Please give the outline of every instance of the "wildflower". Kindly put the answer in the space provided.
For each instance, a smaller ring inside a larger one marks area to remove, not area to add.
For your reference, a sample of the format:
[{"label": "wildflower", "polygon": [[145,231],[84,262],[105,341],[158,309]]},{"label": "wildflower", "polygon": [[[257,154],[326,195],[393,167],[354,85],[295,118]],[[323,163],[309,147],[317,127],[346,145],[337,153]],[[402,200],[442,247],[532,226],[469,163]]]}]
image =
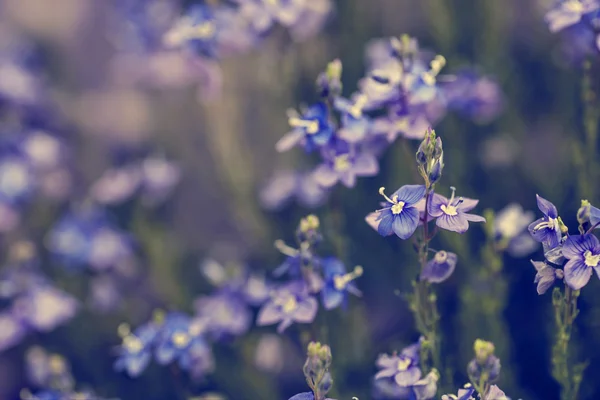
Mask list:
[{"label": "wildflower", "polygon": [[419,357],[420,345],[417,343],[405,348],[399,355],[395,354],[391,355],[383,354],[378,357],[376,364],[381,370],[375,376],[376,380],[384,378],[393,378],[397,385],[404,387],[413,386],[421,377],[421,372],[419,368]]},{"label": "wildflower", "polygon": [[66,293],[47,284],[42,284],[33,286],[23,295],[17,298],[13,304],[13,313],[17,316],[27,325],[39,331],[47,332],[73,318],[79,309],[79,304],[76,299]]},{"label": "wildflower", "polygon": [[527,230],[528,225],[533,221],[534,217],[533,213],[529,211],[525,212],[519,204],[513,203],[508,205],[503,209],[497,213],[494,219],[494,225],[495,239],[501,249],[506,248],[511,255],[515,257],[520,257],[533,252],[538,245],[528,233]]},{"label": "wildflower", "polygon": [[528,228],[530,233],[535,240],[539,242],[546,243],[551,249],[559,245],[561,238],[561,229],[560,229],[558,213],[556,208],[552,203],[538,195],[536,195],[538,207],[545,216],[531,223]]},{"label": "wildflower", "polygon": [[336,135],[348,143],[358,143],[365,139],[369,130],[370,124],[370,120],[363,113],[363,107],[367,99],[362,93],[354,96],[351,100],[339,97],[335,98],[334,103],[335,108],[342,113],[341,121],[342,125]]},{"label": "wildflower", "polygon": [[329,310],[337,307],[345,303],[347,296],[347,291],[360,297],[361,293],[351,281],[362,275],[363,271],[362,267],[358,266],[350,273],[346,273],[346,269],[342,262],[338,259],[333,257],[322,259],[322,267],[324,272],[325,284],[321,291],[324,307]]},{"label": "wildflower", "polygon": [[428,373],[425,377],[416,382],[412,387],[414,394],[416,400],[430,400],[435,398],[438,388],[437,383],[439,380],[439,373],[434,369]]},{"label": "wildflower", "polygon": [[342,73],[342,63],[338,58],[328,64],[326,70],[319,74],[316,82],[319,93],[322,98],[329,98],[331,97],[336,98],[341,93],[342,89],[341,75]]},{"label": "wildflower", "polygon": [[176,360],[181,368],[186,370],[190,369],[197,360],[210,357],[210,349],[205,341],[203,336],[207,327],[206,321],[199,319],[192,319],[186,315],[179,313],[171,313],[166,316],[160,331],[156,339],[155,357],[158,363],[162,365],[168,364]]},{"label": "wildflower", "polygon": [[194,306],[198,317],[205,320],[208,332],[217,338],[242,335],[249,329],[252,317],[250,311],[244,302],[234,293],[225,291],[213,295],[201,297],[195,301]]},{"label": "wildflower", "polygon": [[457,254],[442,250],[437,252],[433,258],[429,261],[427,263],[421,272],[420,279],[433,283],[441,283],[450,277],[454,270],[457,262]]},{"label": "wildflower", "polygon": [[270,300],[265,303],[259,311],[257,318],[257,325],[261,326],[279,323],[277,330],[280,334],[294,322],[301,323],[309,323],[313,321],[316,315],[318,308],[318,304],[315,298],[308,295],[305,283],[296,281],[285,285],[277,289],[273,292]]},{"label": "wildflower", "polygon": [[487,393],[484,397],[483,400],[510,400],[502,390],[496,385],[492,385]]},{"label": "wildflower", "polygon": [[441,400],[474,400],[473,393],[474,395],[475,390],[473,386],[469,383],[465,384],[465,385],[463,389],[459,389],[458,394],[456,395],[451,394],[447,394],[442,396]]},{"label": "wildflower", "polygon": [[32,166],[37,170],[47,170],[56,167],[61,164],[65,151],[65,146],[58,138],[46,132],[39,130],[30,132],[26,135],[20,145],[24,154],[28,159]]},{"label": "wildflower", "polygon": [[0,200],[14,206],[25,200],[33,191],[35,187],[35,179],[29,163],[25,158],[17,154],[5,154],[0,161]]},{"label": "wildflower", "polygon": [[367,177],[376,175],[379,171],[378,163],[375,156],[367,152],[362,152],[358,153],[352,149],[346,149],[339,151],[336,150],[330,153],[326,153],[324,162],[315,169],[313,176],[316,182],[326,188],[332,187],[339,181],[347,187],[351,188],[355,186],[357,176]]},{"label": "wildflower", "polygon": [[329,120],[329,113],[327,104],[320,102],[308,108],[302,115],[293,110],[288,111],[288,121],[293,130],[285,135],[277,142],[276,147],[277,151],[282,152],[287,151],[298,144],[302,144],[306,151],[309,152],[328,143],[334,134],[334,129]]},{"label": "wildflower", "polygon": [[537,291],[539,295],[543,294],[552,286],[556,279],[562,279],[564,276],[563,270],[554,268],[550,266],[545,262],[538,262],[531,260],[531,262],[535,268],[537,272],[534,281],[535,284],[537,284]]},{"label": "wildflower", "polygon": [[141,182],[144,199],[147,203],[155,204],[165,199],[172,191],[176,184],[180,181],[181,175],[181,171],[178,165],[161,157],[150,157],[143,160],[141,164],[141,172],[142,178]]},{"label": "wildflower", "polygon": [[94,182],[90,190],[92,198],[100,203],[109,205],[122,203],[130,199],[138,190],[142,181],[142,176],[140,168],[136,165],[130,165],[122,167],[107,169],[98,180]]},{"label": "wildflower", "polygon": [[10,312],[0,312],[0,352],[17,344],[24,338],[27,332],[26,326],[22,322],[21,320]]},{"label": "wildflower", "polygon": [[600,9],[600,2],[597,0],[557,0],[553,8],[547,12],[545,19],[549,26],[550,32],[557,32],[563,29],[576,24],[580,21],[584,15]]},{"label": "wildflower", "polygon": [[391,198],[385,195],[385,188],[381,187],[379,193],[386,199],[389,204],[387,207],[377,211],[378,231],[381,236],[388,236],[394,233],[402,239],[408,239],[415,231],[419,223],[419,212],[415,205],[425,194],[425,186],[421,185],[405,185],[392,194]]},{"label": "wildflower", "polygon": [[469,226],[469,221],[474,222],[485,222],[485,218],[477,215],[466,213],[477,205],[479,200],[460,197],[455,198],[455,188],[451,186],[452,194],[450,199],[435,193],[431,197],[428,206],[429,215],[436,218],[436,225],[441,228],[459,233],[463,233],[467,231]]},{"label": "wildflower", "polygon": [[477,339],[474,344],[475,358],[470,361],[467,367],[467,371],[470,379],[474,382],[478,382],[483,372],[486,372],[488,381],[493,381],[499,376],[501,367],[499,359],[494,354],[495,347],[493,343]]},{"label": "wildflower", "polygon": [[57,354],[49,354],[42,347],[35,346],[27,350],[26,357],[26,367],[29,381],[39,387],[50,387],[64,391],[71,390],[74,388],[75,384],[69,364],[65,358]]},{"label": "wildflower", "polygon": [[566,284],[575,290],[579,290],[587,284],[594,269],[600,278],[600,242],[593,234],[586,234],[584,235],[574,235],[567,237],[562,247],[562,253],[565,258],[569,260],[564,267],[564,277]]},{"label": "wildflower", "polygon": [[423,113],[410,113],[399,107],[395,108],[391,107],[387,116],[381,117],[374,120],[370,129],[373,134],[385,136],[389,143],[394,142],[399,136],[409,139],[422,139],[431,124]]}]

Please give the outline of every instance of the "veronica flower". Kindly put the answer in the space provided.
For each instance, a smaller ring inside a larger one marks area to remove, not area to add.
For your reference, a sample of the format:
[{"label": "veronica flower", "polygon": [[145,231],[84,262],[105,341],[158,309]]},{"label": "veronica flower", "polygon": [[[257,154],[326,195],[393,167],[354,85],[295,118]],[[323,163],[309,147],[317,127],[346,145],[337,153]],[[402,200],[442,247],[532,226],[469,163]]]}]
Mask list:
[{"label": "veronica flower", "polygon": [[125,261],[131,260],[133,256],[133,252],[132,248],[133,244],[131,238],[125,234],[109,227],[102,227],[93,232],[90,238],[90,249],[88,262],[94,269],[103,270],[116,266]]},{"label": "veronica flower", "polygon": [[348,291],[358,297],[361,293],[351,281],[362,275],[363,271],[362,267],[358,266],[351,272],[347,273],[344,265],[338,258],[330,257],[322,260],[322,266],[324,273],[325,284],[321,291],[324,307],[329,310],[337,307],[343,304],[346,300]]},{"label": "veronica flower", "polygon": [[432,259],[428,261],[420,275],[420,279],[433,283],[440,283],[448,279],[454,271],[457,261],[457,255],[454,253],[448,252],[441,250],[443,251],[438,251]]},{"label": "veronica flower", "polygon": [[150,362],[152,354],[152,349],[160,331],[159,327],[155,322],[150,322],[140,326],[131,334],[127,326],[122,325],[120,331],[123,340],[122,344],[118,349],[118,357],[114,364],[115,371],[125,371],[130,377],[136,377],[140,375]]},{"label": "veronica flower", "polygon": [[150,202],[155,203],[164,199],[169,195],[175,186],[180,181],[181,175],[181,170],[177,165],[161,157],[152,157],[144,159],[141,165],[142,181],[142,188],[144,193],[144,197]]},{"label": "veronica flower", "polygon": [[567,237],[562,247],[562,253],[565,258],[569,260],[564,267],[564,277],[566,284],[575,290],[579,290],[587,284],[594,269],[600,278],[600,242],[593,234],[586,234],[584,235],[574,235]]},{"label": "veronica flower", "polygon": [[474,400],[473,393],[474,395],[475,390],[473,386],[469,383],[466,383],[463,389],[459,389],[458,394],[456,395],[451,394],[447,394],[442,396],[441,400]]},{"label": "veronica flower", "polygon": [[391,355],[383,354],[378,357],[376,363],[380,371],[375,375],[375,379],[393,378],[396,384],[403,387],[413,386],[416,382],[420,380],[422,374],[419,368],[419,358],[420,344],[416,343],[404,349],[399,355],[395,354]]},{"label": "veronica flower", "polygon": [[249,309],[243,301],[234,294],[224,291],[210,296],[201,297],[194,302],[194,306],[198,317],[205,321],[207,327],[206,330],[217,338],[242,335],[250,328],[252,316]]},{"label": "veronica flower", "polygon": [[394,142],[398,136],[404,137],[408,139],[423,139],[426,131],[431,125],[424,114],[420,113],[412,113],[406,112],[402,107],[391,107],[387,116],[379,118],[373,121],[371,128],[371,134],[384,136],[389,143]]},{"label": "veronica flower", "polygon": [[28,330],[25,324],[21,320],[10,312],[0,312],[0,352],[17,344],[24,338]]},{"label": "veronica flower", "polygon": [[553,8],[547,12],[545,19],[549,26],[550,32],[557,32],[565,28],[576,24],[581,20],[584,15],[600,9],[600,1],[596,0],[557,0]]},{"label": "veronica flower", "polygon": [[46,132],[37,130],[29,133],[25,136],[20,144],[23,153],[29,160],[32,166],[37,170],[47,170],[59,166],[61,163],[65,154],[65,146],[58,138]]},{"label": "veronica flower", "polygon": [[288,133],[277,142],[276,147],[277,151],[282,152],[286,151],[299,144],[302,144],[306,151],[309,152],[317,148],[328,144],[334,133],[334,128],[329,120],[329,111],[327,106],[324,102],[320,102],[308,108],[302,115],[293,110],[288,110],[288,121],[293,130]]},{"label": "veronica flower", "polygon": [[92,198],[102,204],[119,204],[131,198],[138,190],[142,181],[142,174],[140,168],[136,165],[131,165],[123,167],[107,169],[102,175],[91,187],[91,194]]},{"label": "veronica flower", "polygon": [[549,248],[553,248],[559,245],[561,238],[561,232],[558,219],[558,213],[556,208],[552,203],[538,195],[536,195],[538,207],[545,216],[531,223],[528,228],[530,233],[536,241],[547,244]]},{"label": "veronica flower", "polygon": [[281,287],[273,292],[270,300],[266,302],[259,311],[256,322],[258,326],[271,325],[279,322],[277,330],[280,334],[294,322],[301,323],[309,323],[313,321],[316,315],[318,308],[318,304],[315,298],[308,295],[308,291],[304,282],[292,282]]},{"label": "veronica flower", "polygon": [[519,204],[513,203],[507,206],[499,212],[497,214],[494,219],[494,224],[495,240],[499,242],[501,248],[506,248],[511,255],[515,257],[521,257],[533,252],[538,245],[528,233],[527,230],[528,225],[533,221],[534,217],[533,213],[529,211],[525,212]]},{"label": "veronica flower", "polygon": [[12,205],[16,205],[24,200],[33,192],[35,185],[35,179],[29,163],[26,158],[18,154],[4,154],[0,162],[0,200]]},{"label": "veronica flower", "polygon": [[357,176],[367,177],[376,175],[379,171],[377,159],[374,155],[367,152],[357,152],[352,149],[340,149],[329,152],[324,152],[324,162],[315,169],[313,176],[316,182],[326,188],[334,186],[338,181],[342,183],[347,187],[351,188],[355,186]]},{"label": "veronica flower", "polygon": [[42,347],[36,346],[29,349],[26,354],[26,369],[29,381],[39,387],[53,387],[65,391],[72,390],[75,385],[74,379],[71,372],[71,367],[65,358],[58,354],[48,354]]},{"label": "veronica flower", "polygon": [[534,281],[535,284],[537,284],[537,291],[539,295],[543,294],[554,284],[555,280],[564,278],[563,270],[554,268],[550,266],[545,262],[538,262],[530,260],[537,272]]},{"label": "veronica flower", "polygon": [[388,236],[394,233],[403,240],[408,239],[414,232],[419,224],[419,211],[415,205],[425,196],[426,189],[424,185],[405,185],[392,194],[391,198],[385,195],[385,188],[380,188],[379,193],[386,199],[389,204],[387,207],[377,211],[378,233],[383,236]]},{"label": "veronica flower", "polygon": [[41,82],[32,70],[11,57],[3,57],[0,61],[0,102],[5,102],[10,104],[27,105],[32,105],[39,101],[42,90]]},{"label": "veronica flower", "polygon": [[289,27],[297,23],[300,16],[305,7],[308,2],[304,0],[236,0],[241,6],[240,12],[246,16],[251,18],[253,25],[258,33],[262,33],[271,28],[272,25],[277,22],[283,26]]},{"label": "veronica flower", "polygon": [[64,292],[46,284],[32,287],[27,293],[17,298],[13,304],[13,313],[21,319],[27,325],[39,331],[46,332],[53,330],[58,326],[73,318],[79,309],[79,304],[76,299]]},{"label": "veronica flower", "polygon": [[[315,400],[314,393],[312,392],[304,392],[295,395],[288,399],[289,400]],[[324,400],[334,400],[336,399],[327,398]]]},{"label": "veronica flower", "polygon": [[341,122],[342,120],[342,125],[337,134],[340,138],[349,143],[357,143],[365,139],[369,130],[370,125],[370,121],[367,116],[363,114],[363,107],[367,100],[366,96],[362,94],[356,94],[351,101],[344,98],[338,97],[334,99],[334,107],[342,113]]},{"label": "veronica flower", "polygon": [[489,390],[485,396],[483,400],[510,400],[502,390],[496,385],[492,385]]},{"label": "veronica flower", "polygon": [[467,231],[469,226],[469,222],[485,222],[485,218],[477,215],[466,213],[477,205],[479,200],[460,197],[455,198],[455,188],[451,187],[452,195],[449,199],[434,192],[428,204],[428,214],[436,219],[436,225],[441,228],[459,233],[463,233]]},{"label": "veronica flower", "polygon": [[191,368],[199,359],[210,358],[211,354],[210,350],[203,336],[207,328],[206,321],[201,319],[192,319],[183,314],[173,313],[166,317],[160,332],[156,340],[155,356],[158,363],[162,365],[168,364],[176,360],[181,368],[186,370]]}]

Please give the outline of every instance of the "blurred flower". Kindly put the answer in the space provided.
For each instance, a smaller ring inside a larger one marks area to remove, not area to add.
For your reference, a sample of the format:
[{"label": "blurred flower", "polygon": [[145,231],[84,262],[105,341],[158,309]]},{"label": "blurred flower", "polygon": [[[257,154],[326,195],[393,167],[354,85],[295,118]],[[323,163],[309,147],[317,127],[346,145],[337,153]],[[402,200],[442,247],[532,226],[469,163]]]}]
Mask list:
[{"label": "blurred flower", "polygon": [[454,271],[457,261],[457,255],[454,253],[443,251],[438,251],[432,259],[428,261],[424,268],[421,272],[420,279],[433,283],[440,283],[448,279]]},{"label": "blurred flower", "polygon": [[422,139],[426,131],[431,125],[424,115],[420,114],[411,114],[399,107],[391,108],[387,116],[375,119],[371,127],[371,132],[375,135],[380,135],[385,136],[386,140],[391,143],[395,141],[399,137],[404,137],[408,139]]},{"label": "blurred flower", "polygon": [[72,390],[75,385],[74,379],[71,373],[70,364],[60,355],[47,353],[42,347],[36,346],[28,349],[25,357],[26,361],[26,368],[29,381],[38,388],[51,388],[63,391]]},{"label": "blurred flower", "polygon": [[367,152],[358,153],[344,146],[340,149],[328,149],[323,152],[324,162],[315,169],[313,177],[317,183],[326,188],[334,186],[338,181],[342,183],[347,187],[351,188],[355,186],[357,176],[367,177],[376,175],[379,171],[378,163],[375,156]]},{"label": "blurred flower", "polygon": [[17,317],[10,312],[0,312],[0,352],[17,344],[25,337],[27,330],[25,326],[18,317]]},{"label": "blurred flower", "polygon": [[573,290],[579,290],[587,284],[594,269],[600,278],[600,242],[593,234],[586,234],[584,235],[572,235],[567,237],[562,247],[562,253],[565,258],[569,260],[564,267],[564,280]]},{"label": "blurred flower", "polygon": [[473,395],[475,391],[474,387],[469,383],[466,383],[463,389],[459,389],[458,394],[456,395],[451,394],[447,394],[442,396],[441,400],[474,400]]},{"label": "blurred flower", "polygon": [[79,304],[73,297],[62,291],[47,285],[32,286],[26,294],[17,298],[13,304],[13,314],[16,316],[28,326],[38,331],[47,332],[73,318],[79,309]]},{"label": "blurred flower", "polygon": [[91,278],[89,286],[89,298],[90,306],[97,311],[102,312],[106,312],[113,311],[119,304],[122,298],[122,294],[114,276],[109,274],[105,274]]},{"label": "blurred flower", "polygon": [[547,244],[549,248],[553,248],[559,245],[562,236],[559,224],[558,213],[556,208],[552,203],[538,195],[536,195],[538,207],[545,216],[531,223],[528,228],[529,232],[536,241]]},{"label": "blurred flower", "polygon": [[26,200],[28,196],[32,193],[35,187],[35,179],[29,163],[22,155],[14,152],[4,153],[0,161],[0,200],[12,206],[16,206]]},{"label": "blurred flower", "polygon": [[329,257],[322,260],[322,265],[325,283],[321,291],[323,304],[326,310],[333,309],[345,304],[348,292],[361,297],[361,293],[352,281],[362,275],[363,271],[362,267],[356,266],[352,272],[347,273],[344,264],[338,259],[333,257]]},{"label": "blurred flower", "polygon": [[280,336],[271,334],[265,334],[267,335],[262,335],[256,347],[254,355],[254,364],[260,369],[275,374],[281,371],[284,365],[284,362],[280,356],[284,351],[283,343]]},{"label": "blurred flower", "polygon": [[132,334],[129,330],[129,327],[125,325],[120,325],[119,332],[123,340],[122,344],[118,349],[118,357],[114,364],[115,371],[126,371],[129,376],[136,377],[140,375],[147,366],[151,359],[151,352],[157,337],[160,331],[160,327],[152,321],[138,327]]},{"label": "blurred flower", "polygon": [[530,211],[524,211],[520,204],[515,203],[511,203],[499,212],[497,214],[494,219],[494,225],[495,239],[498,243],[498,246],[502,249],[506,248],[509,253],[514,257],[521,257],[532,253],[538,246],[528,233],[527,228],[534,218],[534,214]]},{"label": "blurred flower", "polygon": [[452,195],[450,199],[435,193],[433,195],[428,204],[428,212],[432,217],[436,218],[436,225],[441,228],[459,233],[463,233],[467,231],[469,226],[469,222],[485,222],[485,218],[477,215],[466,213],[477,205],[479,200],[460,197],[455,198],[455,188],[451,187]]},{"label": "blurred flower", "polygon": [[258,326],[270,325],[279,323],[277,330],[280,334],[294,322],[299,323],[309,323],[313,321],[316,315],[318,308],[318,304],[315,298],[308,295],[308,291],[304,282],[291,282],[280,287],[273,292],[270,300],[263,305],[258,314],[256,322]]},{"label": "blurred flower", "polygon": [[419,368],[419,357],[420,345],[417,343],[406,348],[398,355],[391,355],[383,354],[379,356],[376,362],[377,366],[380,370],[375,376],[376,380],[380,379],[393,378],[396,384],[402,387],[408,387],[413,385],[420,379],[422,374]]},{"label": "blurred flower", "polygon": [[554,268],[550,266],[545,262],[538,262],[531,260],[532,265],[533,265],[537,272],[534,281],[535,284],[537,284],[537,291],[539,295],[544,294],[554,283],[558,279],[562,279],[564,275],[563,270]]},{"label": "blurred flower", "polygon": [[489,390],[485,396],[483,400],[510,400],[502,390],[496,385],[492,385]]},{"label": "blurred flower", "polygon": [[419,223],[419,212],[415,205],[425,194],[425,186],[421,185],[405,185],[392,194],[391,198],[386,196],[384,192],[385,188],[380,188],[379,192],[386,200],[390,204],[386,207],[377,211],[378,229],[379,234],[383,236],[388,236],[394,233],[400,238],[406,240],[414,233]]},{"label": "blurred flower", "polygon": [[325,103],[320,102],[308,108],[301,116],[294,110],[288,110],[288,121],[293,130],[288,133],[277,142],[276,147],[277,151],[282,152],[289,150],[300,143],[305,149],[308,152],[328,144],[334,133],[334,129],[329,120],[329,115],[328,108]]},{"label": "blurred flower", "polygon": [[200,297],[193,303],[198,317],[206,323],[206,330],[217,339],[230,336],[239,336],[245,333],[251,325],[252,321],[252,316],[250,310],[247,306],[239,297],[232,293],[224,292],[208,296]]},{"label": "blurred flower", "polygon": [[600,1],[596,0],[556,0],[553,8],[548,11],[545,18],[551,32],[556,32],[570,26],[578,23],[584,15],[600,9]]},{"label": "blurred flower", "polygon": [[486,382],[491,382],[497,379],[500,373],[501,366],[500,361],[494,354],[495,347],[493,343],[484,341],[480,339],[477,339],[474,344],[475,358],[470,361],[467,367],[467,371],[470,379],[474,382],[479,382],[482,375],[485,371]]},{"label": "blurred flower", "polygon": [[327,189],[319,185],[316,181],[313,173],[300,173],[292,171],[277,170],[267,183],[261,189],[259,193],[259,199],[263,207],[269,210],[278,210],[294,198],[302,207],[312,208],[316,207],[324,203],[327,193]]},{"label": "blurred flower", "polygon": [[92,186],[90,190],[92,198],[102,204],[117,204],[125,201],[131,198],[136,192],[141,184],[142,176],[140,168],[136,165],[132,165],[119,168],[112,168],[105,171],[102,175]]}]

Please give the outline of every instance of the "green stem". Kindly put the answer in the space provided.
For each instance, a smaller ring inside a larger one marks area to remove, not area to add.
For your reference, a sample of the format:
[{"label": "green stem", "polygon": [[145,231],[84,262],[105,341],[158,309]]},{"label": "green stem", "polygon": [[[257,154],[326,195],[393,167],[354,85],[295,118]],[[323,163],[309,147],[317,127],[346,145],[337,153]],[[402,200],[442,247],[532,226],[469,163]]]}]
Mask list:
[{"label": "green stem", "polygon": [[569,361],[569,353],[568,353],[573,323],[577,315],[577,302],[578,292],[574,291],[569,287],[565,285],[564,297],[559,291],[554,293],[555,299],[554,303],[555,311],[555,320],[557,327],[557,335],[556,342],[553,349],[553,355],[552,360],[553,368],[552,372],[554,377],[561,386],[561,400],[576,400],[579,385],[575,378],[575,375]]},{"label": "green stem", "polygon": [[593,183],[596,177],[596,149],[598,138],[598,120],[599,116],[597,100],[593,85],[593,78],[592,63],[587,59],[583,64],[583,68],[581,92],[581,98],[583,109],[583,126],[585,135],[583,156],[579,163],[585,163],[579,166],[584,172],[585,180],[585,186],[580,188],[583,198],[595,199],[594,187]]}]

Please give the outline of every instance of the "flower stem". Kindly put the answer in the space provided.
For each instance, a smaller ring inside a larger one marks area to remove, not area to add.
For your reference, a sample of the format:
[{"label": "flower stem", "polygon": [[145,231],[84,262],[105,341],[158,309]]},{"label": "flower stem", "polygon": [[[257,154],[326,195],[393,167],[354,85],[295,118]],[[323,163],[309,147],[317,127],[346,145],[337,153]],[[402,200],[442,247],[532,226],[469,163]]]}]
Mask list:
[{"label": "flower stem", "polygon": [[578,313],[577,306],[578,291],[574,291],[569,287],[565,286],[564,297],[558,288],[553,292],[553,303],[555,310],[555,319],[557,331],[556,342],[553,348],[552,361],[552,374],[561,386],[561,400],[576,400],[579,387],[580,376],[584,370],[575,373],[569,361],[569,344],[574,321]]}]

